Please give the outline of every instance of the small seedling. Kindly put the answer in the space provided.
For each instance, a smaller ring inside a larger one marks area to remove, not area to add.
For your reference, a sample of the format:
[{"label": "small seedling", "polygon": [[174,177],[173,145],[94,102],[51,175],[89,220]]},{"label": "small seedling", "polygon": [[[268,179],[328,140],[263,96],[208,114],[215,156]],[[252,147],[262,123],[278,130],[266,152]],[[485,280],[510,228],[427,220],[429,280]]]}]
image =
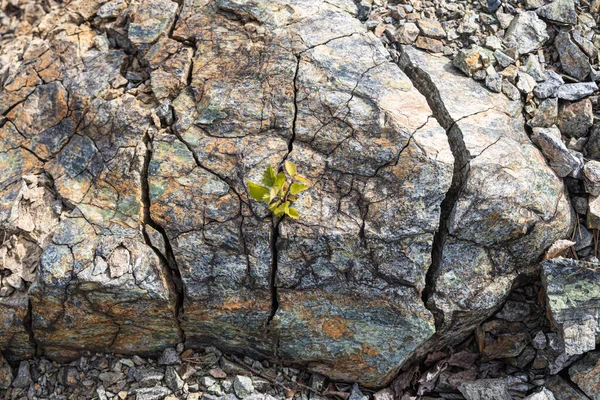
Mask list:
[{"label": "small seedling", "polygon": [[281,217],[285,215],[297,220],[299,216],[298,210],[290,206],[297,199],[297,195],[302,192],[308,189],[310,184],[305,177],[297,173],[297,168],[295,164],[290,161],[285,161],[285,170],[287,174],[282,171],[276,174],[275,170],[272,166],[268,166],[263,175],[262,182],[263,186],[249,181],[248,186],[250,196],[255,200],[264,202],[268,205],[268,209],[277,217]]}]

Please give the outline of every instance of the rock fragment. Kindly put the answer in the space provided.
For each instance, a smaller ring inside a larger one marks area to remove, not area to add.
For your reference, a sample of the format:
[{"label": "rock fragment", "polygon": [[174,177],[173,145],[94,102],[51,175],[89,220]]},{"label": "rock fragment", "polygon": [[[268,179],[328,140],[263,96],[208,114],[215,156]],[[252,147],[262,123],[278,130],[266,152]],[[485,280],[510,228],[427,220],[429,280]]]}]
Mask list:
[{"label": "rock fragment", "polygon": [[586,192],[594,196],[600,196],[600,162],[598,161],[592,160],[587,162],[584,166],[584,180],[585,188]]},{"label": "rock fragment", "polygon": [[559,177],[564,177],[583,166],[582,161],[571,151],[567,148],[561,138],[560,130],[556,126],[548,128],[534,128],[532,138],[539,147],[544,155],[548,160],[551,167]]},{"label": "rock fragment", "polygon": [[505,44],[516,43],[519,54],[526,54],[538,49],[549,39],[548,33],[546,31],[546,24],[541,20],[534,11],[526,11],[518,14],[511,22],[506,31],[505,38]]},{"label": "rock fragment", "polygon": [[577,13],[575,9],[575,5],[573,0],[556,0],[541,7],[536,10],[538,16],[549,21],[565,24],[573,25],[577,24]]},{"label": "rock fragment", "polygon": [[419,29],[415,23],[409,22],[400,27],[397,31],[395,35],[395,39],[401,44],[411,44],[416,41],[419,34]]},{"label": "rock fragment", "polygon": [[558,100],[555,98],[549,98],[542,101],[535,112],[532,118],[527,123],[532,127],[543,127],[548,128],[556,124],[557,120],[558,112]]},{"label": "rock fragment", "polygon": [[571,137],[579,138],[587,136],[588,132],[592,125],[594,118],[591,101],[588,98],[580,101],[565,105],[561,108],[559,116],[559,128],[562,134]]},{"label": "rock fragment", "polygon": [[600,400],[600,352],[590,352],[582,359],[569,368],[569,375],[574,383],[592,400]]},{"label": "rock fragment", "polygon": [[468,400],[512,400],[512,397],[508,391],[509,387],[505,379],[482,379],[471,382],[465,382],[460,384],[458,388],[463,395]]},{"label": "rock fragment", "polygon": [[534,93],[538,98],[543,99],[554,96],[559,87],[561,87],[564,83],[563,78],[558,74],[551,70],[549,70],[544,73],[545,80],[537,85],[534,89]]},{"label": "rock fragment", "polygon": [[584,52],[572,41],[568,32],[560,32],[555,39],[555,45],[559,55],[562,69],[565,73],[575,78],[580,81],[584,81],[589,76],[591,68],[588,58]]},{"label": "rock fragment", "polygon": [[439,22],[433,19],[417,19],[417,25],[422,35],[432,38],[437,39],[441,39],[446,37],[446,33]]},{"label": "rock fragment", "polygon": [[559,87],[555,93],[558,98],[563,100],[576,101],[584,98],[594,93],[599,88],[595,82],[584,82],[582,83],[578,83],[564,84]]}]

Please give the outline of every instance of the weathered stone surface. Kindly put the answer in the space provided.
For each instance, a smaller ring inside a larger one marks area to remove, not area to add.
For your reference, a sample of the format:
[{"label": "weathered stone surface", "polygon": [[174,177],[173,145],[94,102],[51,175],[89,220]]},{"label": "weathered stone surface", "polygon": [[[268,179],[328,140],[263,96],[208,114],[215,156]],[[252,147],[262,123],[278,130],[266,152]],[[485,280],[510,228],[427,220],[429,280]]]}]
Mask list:
[{"label": "weathered stone surface", "polygon": [[570,137],[574,137],[578,138],[587,136],[588,131],[592,126],[594,118],[591,101],[588,98],[574,103],[568,104],[561,108],[558,125],[562,134]]},{"label": "weathered stone surface", "polygon": [[556,90],[555,95],[560,99],[572,101],[580,100],[592,94],[599,89],[595,82],[582,82],[584,83],[579,83],[563,84]]},{"label": "weathered stone surface", "polygon": [[534,11],[526,11],[518,14],[512,20],[506,31],[504,42],[507,44],[515,43],[520,54],[526,54],[538,49],[549,39],[548,33],[546,31],[546,24],[541,20]]},{"label": "weathered stone surface", "polygon": [[[289,17],[274,8],[262,14],[230,1],[220,5],[236,15],[249,14],[271,27],[272,35],[255,34],[252,45],[242,50],[228,45],[248,34],[243,26],[210,8],[183,15],[174,35],[199,38],[193,65],[191,86],[173,100],[176,135],[158,135],[154,141],[154,152],[150,167],[151,214],[169,236],[185,288],[182,325],[189,343],[212,343],[234,351],[242,346],[256,356],[273,358],[276,353],[285,360],[308,364],[314,370],[341,379],[376,385],[391,377],[401,362],[433,334],[433,319],[417,295],[423,290],[442,199],[450,184],[453,161],[444,131],[436,123],[426,102],[397,67],[385,60],[383,48],[348,13],[327,5]],[[246,198],[246,179],[258,181],[266,164],[278,165],[288,155],[315,185],[297,205],[303,217],[301,223],[286,221],[274,226],[264,209]],[[313,28],[327,19],[338,20],[340,32],[315,37]],[[274,255],[278,258],[274,285],[277,289],[278,309],[272,309],[270,277]],[[400,207],[388,196],[412,198]],[[406,231],[400,221],[410,218],[416,223]],[[203,41],[205,31],[219,36],[219,40]],[[428,189],[421,193],[405,190],[413,185]],[[335,361],[334,366],[319,362],[324,357]],[[358,59],[352,57],[357,51],[371,56]],[[200,268],[208,262],[216,268]],[[294,21],[293,30],[284,25]],[[265,82],[263,70],[270,71]],[[275,239],[276,252],[270,246]],[[233,87],[231,82],[245,82]]]},{"label": "weathered stone surface", "polygon": [[463,383],[459,386],[459,390],[467,400],[511,400],[512,398],[508,390],[509,386],[505,379],[482,379],[476,381]]},{"label": "weathered stone surface", "polygon": [[577,14],[575,10],[574,0],[555,0],[541,7],[536,10],[538,16],[549,21],[572,25],[577,24]]},{"label": "weathered stone surface", "polygon": [[600,162],[592,160],[585,164],[584,169],[584,181],[586,192],[594,196],[600,196]]},{"label": "weathered stone surface", "polygon": [[534,93],[538,98],[543,99],[554,96],[559,87],[564,84],[563,78],[558,74],[551,70],[547,70],[544,75],[545,80],[537,85],[534,89]]},{"label": "weathered stone surface", "polygon": [[556,124],[557,120],[558,112],[558,100],[555,98],[550,98],[542,101],[535,112],[534,116],[527,123],[532,127],[550,127]]},{"label": "weathered stone surface", "polygon": [[567,74],[581,81],[585,80],[588,75],[589,75],[591,67],[587,56],[571,39],[569,32],[560,32],[555,39],[555,45],[559,55],[562,69]]},{"label": "weathered stone surface", "polygon": [[569,368],[569,375],[572,381],[592,400],[600,400],[600,352],[590,352],[582,359]]},{"label": "weathered stone surface", "polygon": [[532,139],[538,146],[546,158],[549,162],[550,166],[558,176],[562,178],[583,167],[583,161],[578,158],[574,152],[567,148],[562,140],[559,129],[555,126],[548,128],[533,128]]},{"label": "weathered stone surface", "polygon": [[[570,228],[571,212],[562,183],[546,165],[545,159],[529,140],[523,126],[523,119],[511,111],[513,104],[505,98],[492,94],[473,81],[464,81],[445,59],[430,55],[405,47],[400,63],[424,93],[434,94],[429,99],[443,126],[450,130],[449,137],[459,164],[463,166],[448,221],[448,235],[433,275],[433,287],[428,302],[442,323],[438,332],[445,341],[462,332],[471,329],[493,313],[505,298],[515,278],[526,271],[535,271],[537,258],[556,239],[563,238]],[[467,285],[456,285],[458,276]]]},{"label": "weathered stone surface", "polygon": [[580,391],[573,387],[573,385],[567,382],[561,377],[559,375],[555,375],[546,381],[545,386],[551,391],[554,396],[556,400],[588,400],[588,398]]},{"label": "weathered stone surface", "polygon": [[[6,259],[0,279],[0,316],[9,323],[0,332],[0,344],[10,358],[23,358],[37,348],[52,358],[72,359],[86,351],[157,355],[185,338],[190,347],[215,345],[224,350],[303,366],[337,379],[378,387],[389,381],[406,361],[433,346],[436,321],[449,343],[460,339],[501,304],[515,277],[530,273],[546,247],[566,234],[572,222],[561,184],[528,139],[513,104],[454,73],[449,62],[434,57],[423,64],[439,98],[423,97],[392,59],[382,43],[356,19],[360,11],[354,1],[159,1],[107,2],[98,0],[58,6],[17,42],[2,73],[0,145],[0,229],[9,235],[1,250]],[[286,159],[294,161],[314,185],[296,201],[302,220],[273,220],[265,207],[247,198],[247,181],[258,181],[267,164],[278,166]],[[167,395],[169,389],[157,385],[164,376],[152,373],[140,381],[139,398]],[[421,35],[418,45],[433,51],[445,51],[442,41]],[[474,32],[476,17],[469,12],[460,23],[460,33]],[[179,388],[178,372],[169,367],[169,387]],[[122,372],[104,373],[101,381],[112,385]],[[208,388],[211,395],[222,396],[223,388],[217,382]],[[483,67],[493,63],[492,52],[484,49]],[[532,42],[541,41],[534,13]],[[357,386],[352,395],[364,398]]]},{"label": "weathered stone surface", "polygon": [[600,325],[598,321],[598,310],[600,306],[600,266],[596,264],[580,261],[561,258],[544,262],[542,270],[542,281],[545,287],[547,304],[552,322],[562,335],[565,351],[567,355],[581,354],[594,349]]}]

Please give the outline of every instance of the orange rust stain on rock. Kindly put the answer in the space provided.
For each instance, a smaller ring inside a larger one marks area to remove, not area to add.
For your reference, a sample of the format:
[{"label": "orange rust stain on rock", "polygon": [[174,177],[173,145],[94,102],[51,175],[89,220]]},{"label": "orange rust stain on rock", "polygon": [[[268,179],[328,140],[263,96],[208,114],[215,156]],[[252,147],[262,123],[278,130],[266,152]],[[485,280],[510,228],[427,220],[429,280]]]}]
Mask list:
[{"label": "orange rust stain on rock", "polygon": [[362,351],[366,354],[370,356],[376,356],[381,354],[379,351],[366,344],[362,343],[364,344],[361,344]]},{"label": "orange rust stain on rock", "polygon": [[327,319],[323,322],[322,326],[322,330],[328,335],[335,340],[339,340],[345,334],[348,323],[347,321],[341,318],[337,317],[334,317]]}]

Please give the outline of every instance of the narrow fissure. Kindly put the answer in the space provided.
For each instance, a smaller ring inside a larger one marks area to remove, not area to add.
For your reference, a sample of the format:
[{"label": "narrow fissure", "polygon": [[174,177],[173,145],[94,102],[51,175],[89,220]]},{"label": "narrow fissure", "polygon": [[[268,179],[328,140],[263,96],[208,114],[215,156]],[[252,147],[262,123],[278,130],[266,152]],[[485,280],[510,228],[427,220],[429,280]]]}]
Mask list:
[{"label": "narrow fissure", "polygon": [[33,322],[32,303],[30,299],[28,299],[28,306],[27,313],[24,320],[24,327],[28,334],[30,343],[31,343],[34,349],[34,356],[39,356],[43,355],[39,353],[40,349],[34,334],[33,326]]},{"label": "narrow fissure", "polygon": [[[280,234],[279,228],[281,223],[285,216],[279,218],[273,217],[271,234],[270,239],[271,263],[269,282],[271,297],[271,305],[270,314],[266,322],[267,334],[269,331],[269,327],[277,312],[279,307],[278,289],[276,283],[276,279],[278,267],[278,253],[277,244]],[[299,71],[301,55],[295,55],[296,61],[296,66],[293,79],[293,110],[294,114],[292,120],[291,135],[288,144],[288,152],[283,158],[280,169],[293,150],[293,146],[296,135],[296,128],[298,112],[298,87],[297,82]],[[275,352],[278,358],[279,338],[277,338],[277,342]]]},{"label": "narrow fissure", "polygon": [[176,296],[175,318],[176,318],[180,337],[185,341],[185,333],[181,326],[180,316],[183,312],[184,292],[183,283],[181,275],[170,241],[164,228],[152,219],[150,211],[150,194],[148,177],[149,175],[149,167],[152,154],[151,141],[146,131],[144,139],[146,150],[143,167],[141,175],[142,201],[143,207],[143,223],[151,227],[161,234],[165,247],[165,255],[153,245],[145,229],[142,229],[142,234],[147,245],[152,248],[157,255],[167,267],[167,272],[175,290]]},{"label": "narrow fissure", "polygon": [[269,333],[269,327],[279,307],[278,291],[276,284],[276,279],[278,263],[278,256],[277,243],[279,236],[279,226],[284,217],[275,220],[275,216],[272,224],[272,233],[270,239],[271,261],[271,265],[269,281],[269,286],[271,294],[271,304],[270,313],[266,323],[267,333]]},{"label": "narrow fissure", "polygon": [[455,160],[451,185],[440,206],[440,217],[437,231],[434,236],[431,255],[432,261],[426,274],[425,287],[422,293],[422,300],[426,308],[431,311],[434,317],[437,331],[444,324],[443,313],[432,304],[430,300],[435,290],[435,283],[443,258],[443,249],[449,234],[449,223],[452,211],[457,203],[461,189],[467,180],[470,169],[470,156],[463,139],[462,133],[443,104],[438,90],[427,74],[416,66],[400,48],[400,58],[397,64],[409,78],[415,87],[425,98],[433,112],[433,116],[446,131],[450,148]]}]

